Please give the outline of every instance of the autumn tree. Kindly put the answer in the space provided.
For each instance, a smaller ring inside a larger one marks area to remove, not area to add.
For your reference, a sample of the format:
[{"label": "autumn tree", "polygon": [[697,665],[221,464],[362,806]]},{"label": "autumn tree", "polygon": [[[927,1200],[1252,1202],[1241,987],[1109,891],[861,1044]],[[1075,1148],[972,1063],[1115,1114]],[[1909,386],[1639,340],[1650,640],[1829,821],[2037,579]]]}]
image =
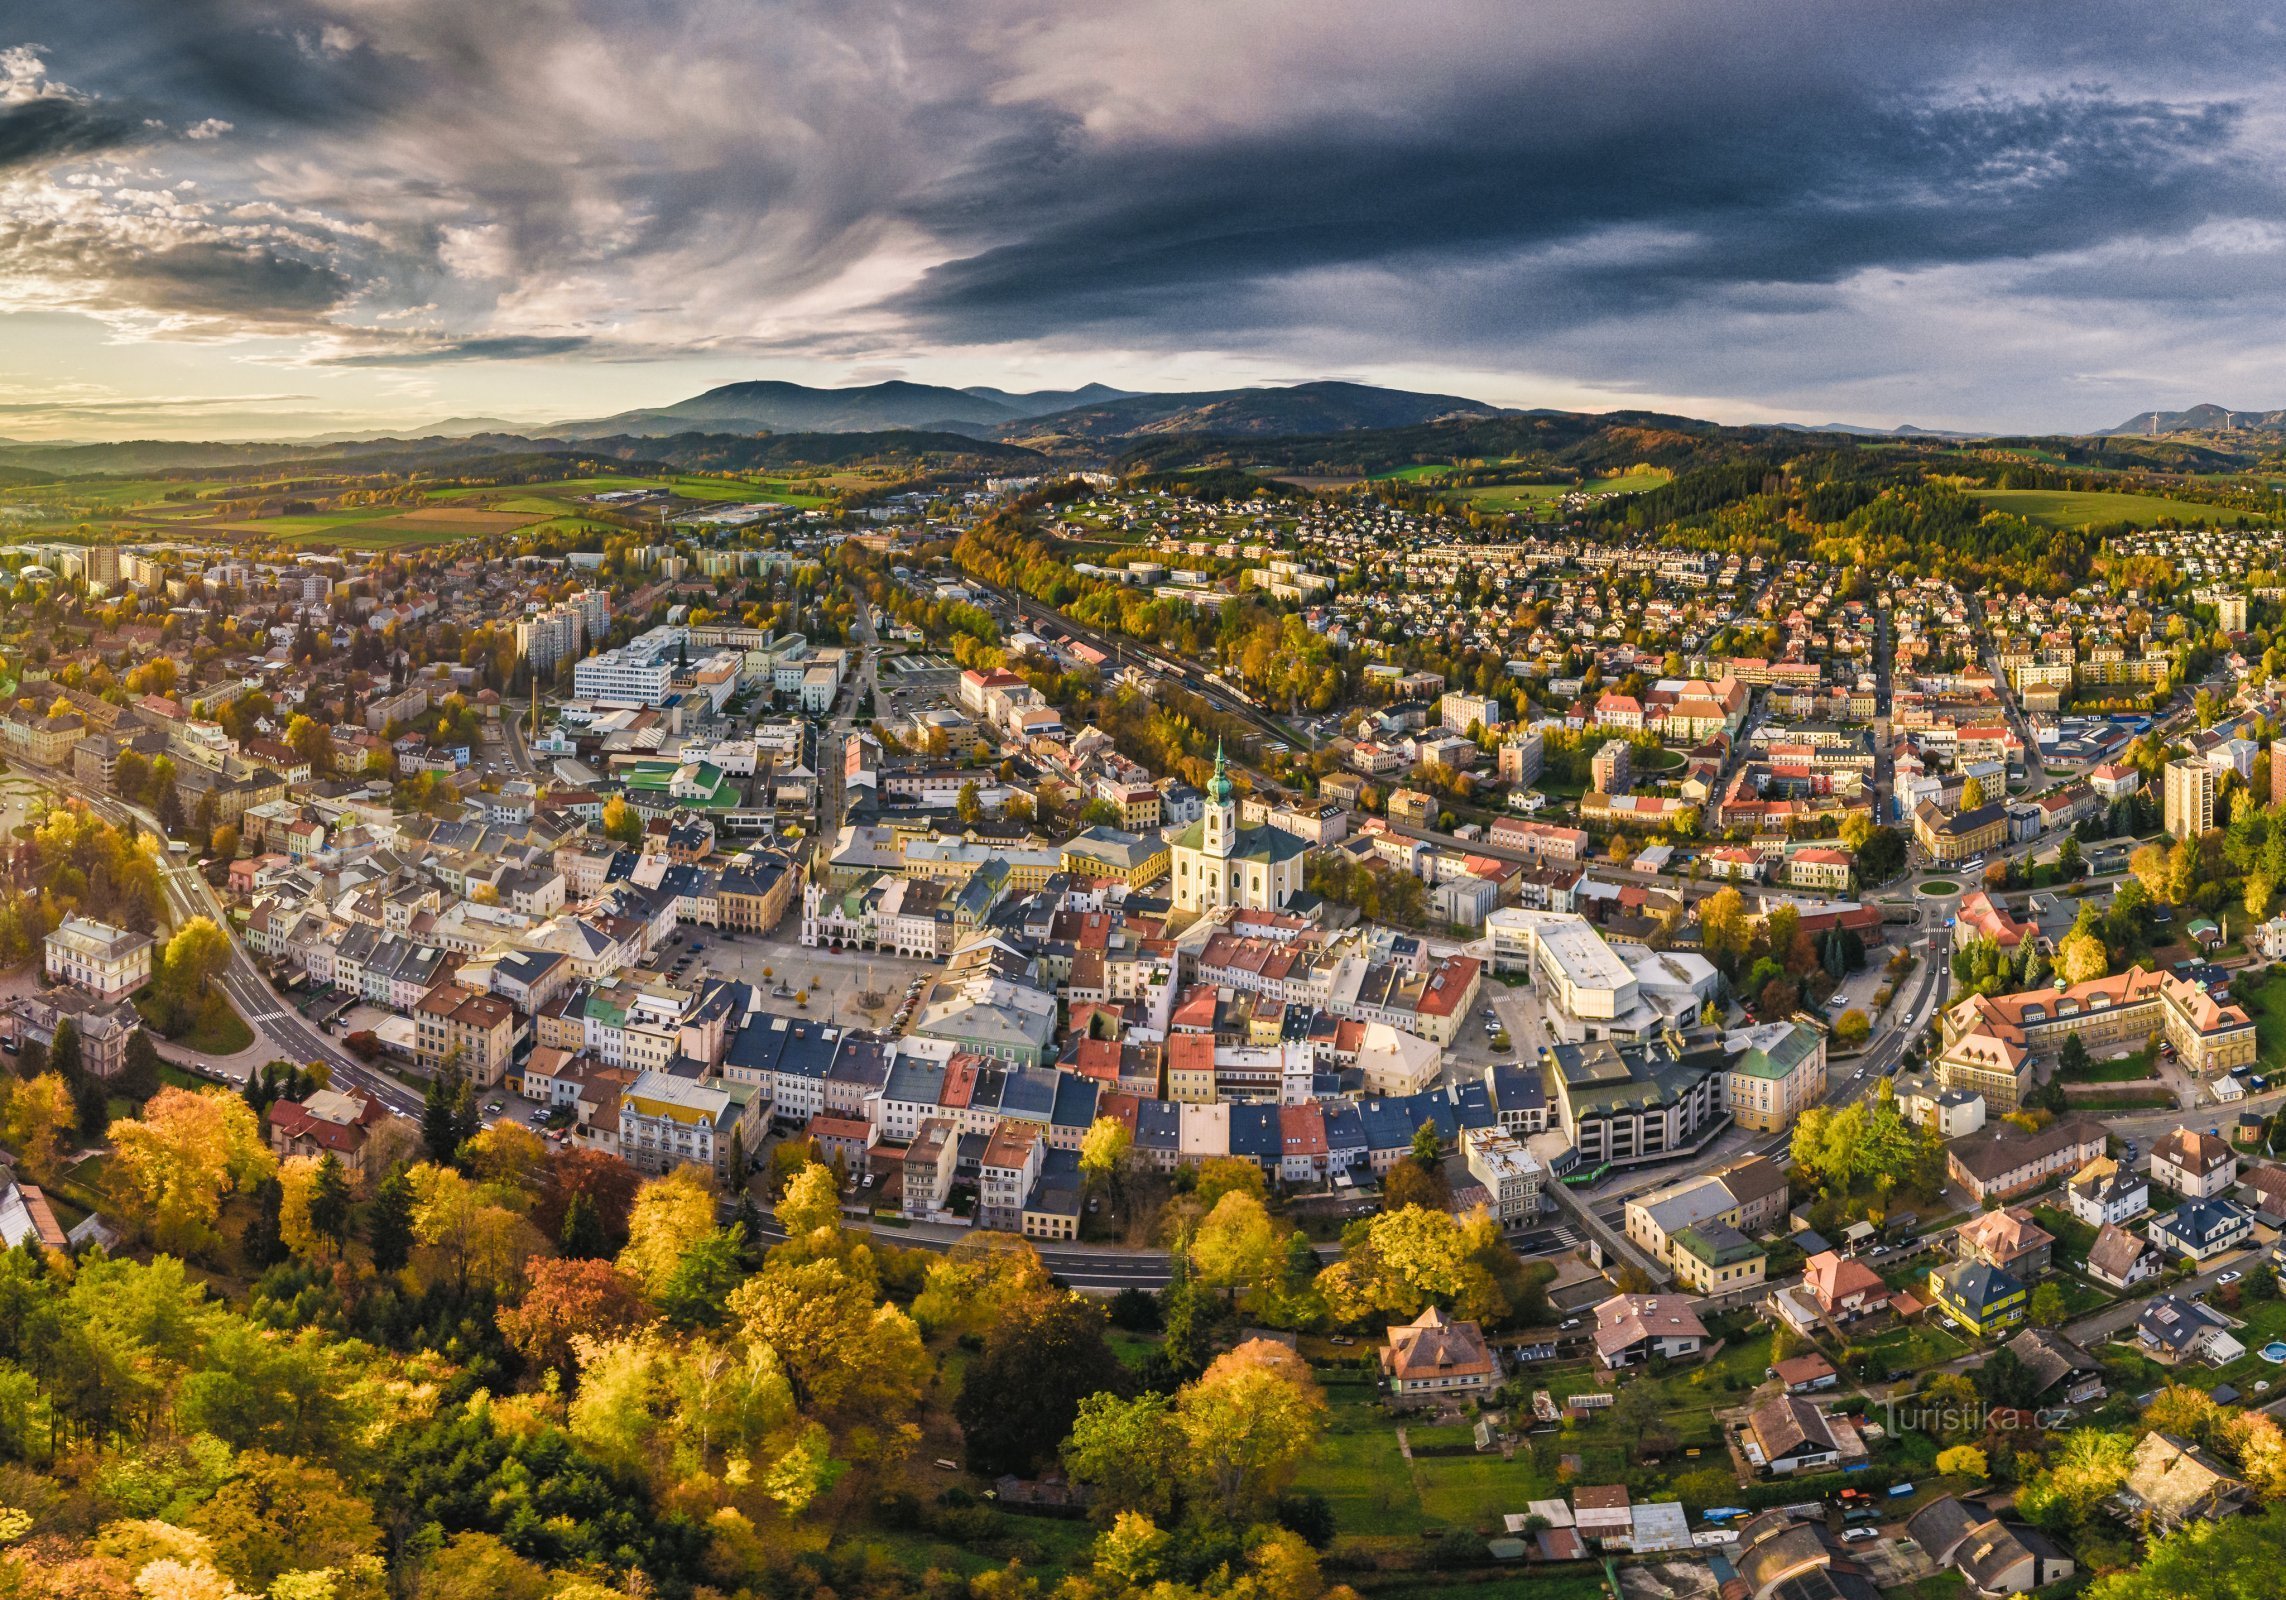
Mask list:
[{"label": "autumn tree", "polygon": [[533,1264],[529,1284],[519,1304],[499,1310],[495,1317],[504,1337],[531,1365],[570,1371],[574,1358],[573,1344],[576,1337],[611,1338],[647,1323],[653,1316],[640,1284],[609,1261],[546,1259]]},{"label": "autumn tree", "polygon": [[209,918],[202,915],[191,918],[171,937],[165,947],[160,985],[163,996],[184,1012],[194,1011],[205,1000],[211,985],[228,967],[231,949],[227,935]]},{"label": "autumn tree", "polygon": [[1172,1513],[1182,1484],[1186,1446],[1175,1420],[1172,1396],[1148,1391],[1127,1400],[1108,1390],[1082,1398],[1060,1455],[1068,1474],[1094,1489],[1096,1511],[1108,1517],[1127,1510],[1163,1517]]},{"label": "autumn tree", "polygon": [[605,838],[626,846],[640,846],[643,836],[643,820],[623,796],[614,795],[604,806],[601,819],[601,830]]},{"label": "autumn tree", "polygon": [[1133,1136],[1127,1124],[1116,1118],[1105,1116],[1096,1118],[1083,1137],[1080,1153],[1080,1169],[1090,1184],[1109,1187],[1116,1195],[1120,1189],[1132,1148]]},{"label": "autumn tree", "polygon": [[63,1075],[51,1070],[15,1087],[8,1100],[4,1119],[0,1119],[0,1132],[17,1155],[24,1173],[40,1184],[51,1184],[58,1174],[61,1140],[77,1124],[77,1107]]},{"label": "autumn tree", "polygon": [[869,1282],[842,1260],[824,1256],[783,1266],[775,1255],[730,1297],[730,1311],[746,1341],[773,1353],[803,1414],[828,1426],[854,1457],[873,1458],[903,1452],[919,1436],[912,1420],[929,1373],[929,1363],[914,1321],[894,1305],[877,1303]]},{"label": "autumn tree", "polygon": [[152,1097],[138,1118],[113,1121],[108,1132],[114,1151],[106,1186],[128,1224],[163,1250],[194,1251],[212,1245],[222,1197],[274,1174],[277,1162],[265,1143],[253,1113],[240,1097],[220,1087],[189,1091],[168,1086]]},{"label": "autumn tree", "polygon": [[1239,1526],[1248,1523],[1275,1499],[1313,1450],[1323,1428],[1326,1402],[1303,1361],[1288,1347],[1268,1340],[1251,1340],[1225,1353],[1177,1397],[1173,1418],[1186,1448],[1190,1474],[1226,1518]]},{"label": "autumn tree", "polygon": [[189,1517],[189,1525],[211,1541],[217,1567],[255,1590],[269,1586],[283,1573],[347,1567],[378,1552],[381,1538],[370,1506],[328,1468],[258,1450],[241,1453],[225,1483]]},{"label": "autumn tree", "polygon": [[1025,1303],[1057,1293],[1033,1244],[1019,1236],[995,1231],[977,1231],[957,1240],[930,1264],[922,1289],[910,1307],[915,1320],[928,1334],[979,1334]]},{"label": "autumn tree", "polygon": [[635,1195],[628,1221],[628,1242],[617,1257],[617,1266],[653,1296],[662,1291],[689,1247],[715,1228],[716,1207],[710,1180],[695,1167],[684,1166],[642,1184]]},{"label": "autumn tree", "polygon": [[426,1258],[425,1271],[430,1283],[449,1285],[456,1294],[464,1294],[476,1283],[501,1291],[518,1280],[527,1260],[542,1248],[542,1242],[521,1213],[499,1203],[486,1189],[454,1169],[423,1162],[406,1173],[413,1192],[412,1235]]},{"label": "autumn tree", "polygon": [[1481,1211],[1464,1220],[1417,1206],[1362,1219],[1344,1230],[1342,1257],[1319,1273],[1315,1284],[1330,1316],[1344,1325],[1360,1325],[1376,1320],[1407,1322],[1432,1303],[1464,1318],[1490,1324],[1502,1323],[1533,1299],[1533,1279],[1499,1233],[1498,1227]]},{"label": "autumn tree", "polygon": [[585,1197],[593,1213],[597,1247],[582,1253],[608,1256],[624,1245],[630,1212],[642,1179],[627,1161],[606,1152],[576,1146],[558,1149],[549,1156],[531,1216],[534,1225],[549,1238],[564,1239],[568,1214],[575,1198]]}]

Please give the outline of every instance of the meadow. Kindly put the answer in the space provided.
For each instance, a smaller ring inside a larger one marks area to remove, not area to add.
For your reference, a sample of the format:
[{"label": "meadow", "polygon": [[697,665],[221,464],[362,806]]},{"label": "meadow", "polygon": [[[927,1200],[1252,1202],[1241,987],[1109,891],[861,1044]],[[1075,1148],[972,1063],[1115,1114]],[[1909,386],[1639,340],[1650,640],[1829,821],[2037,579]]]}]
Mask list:
[{"label": "meadow", "polygon": [[1648,469],[1584,481],[1578,485],[1548,484],[1503,485],[1463,491],[1463,498],[1480,509],[1495,512],[1545,509],[1572,492],[1601,495],[1631,493],[1660,488],[1672,480],[1672,474],[1662,469]]},{"label": "meadow", "polygon": [[1978,488],[1972,491],[1976,499],[1996,510],[2007,511],[2050,526],[2069,527],[2118,522],[2146,525],[2168,517],[2184,523],[2203,522],[2218,525],[2232,523],[2247,513],[2231,508],[2125,492]]}]

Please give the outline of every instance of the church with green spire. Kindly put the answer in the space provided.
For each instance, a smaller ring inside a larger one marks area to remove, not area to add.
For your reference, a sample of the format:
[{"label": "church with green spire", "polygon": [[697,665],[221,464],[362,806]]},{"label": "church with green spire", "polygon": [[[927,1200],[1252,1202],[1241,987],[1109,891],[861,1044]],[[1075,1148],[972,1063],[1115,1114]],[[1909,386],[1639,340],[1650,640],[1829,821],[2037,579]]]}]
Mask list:
[{"label": "church with green spire", "polygon": [[1181,832],[1172,843],[1174,902],[1176,911],[1202,914],[1229,908],[1278,910],[1302,890],[1307,843],[1299,837],[1269,825],[1241,826],[1239,806],[1219,742],[1214,771],[1207,786],[1204,817]]}]

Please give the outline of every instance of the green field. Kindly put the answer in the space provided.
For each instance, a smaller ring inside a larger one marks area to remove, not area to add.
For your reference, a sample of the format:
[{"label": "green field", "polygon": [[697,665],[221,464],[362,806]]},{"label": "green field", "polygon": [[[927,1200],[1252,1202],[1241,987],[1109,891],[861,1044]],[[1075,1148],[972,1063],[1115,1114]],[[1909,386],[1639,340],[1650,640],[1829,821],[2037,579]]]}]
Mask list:
[{"label": "green field", "polygon": [[[577,479],[558,480],[513,486],[502,509],[515,509],[545,500],[552,511],[585,495],[616,490],[665,488],[685,499],[697,501],[765,501],[804,507],[823,505],[830,496],[827,492],[855,486],[862,480],[846,475],[818,480],[759,477],[734,479],[680,476],[665,478],[608,475]],[[439,491],[430,497],[433,503],[502,495],[500,488],[474,487]]]},{"label": "green field", "polygon": [[1539,484],[1496,486],[1465,491],[1463,497],[1471,504],[1488,511],[1500,512],[1542,509],[1559,501],[1574,490],[1590,494],[1616,494],[1638,492],[1662,487],[1672,480],[1672,473],[1659,469],[1650,469],[1590,480],[1577,485]]},{"label": "green field", "polygon": [[1972,491],[1976,499],[1997,510],[2004,510],[2051,526],[2064,527],[2113,522],[2149,523],[2170,517],[2182,522],[2229,523],[2246,514],[2234,509],[2147,495],[2102,491],[2072,491],[2037,489],[1976,489]]},{"label": "green field", "polygon": [[2259,1059],[2267,1071],[2286,1064],[2286,967],[2270,968],[2265,981],[2251,991],[2247,1006],[2257,1026]]}]

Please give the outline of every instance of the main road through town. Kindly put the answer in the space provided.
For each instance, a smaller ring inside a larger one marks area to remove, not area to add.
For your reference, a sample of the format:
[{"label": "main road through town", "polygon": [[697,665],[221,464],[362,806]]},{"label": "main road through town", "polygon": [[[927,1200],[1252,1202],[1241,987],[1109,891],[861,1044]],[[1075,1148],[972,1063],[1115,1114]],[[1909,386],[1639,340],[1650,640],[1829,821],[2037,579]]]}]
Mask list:
[{"label": "main road through town", "polygon": [[[178,926],[195,916],[206,915],[223,930],[230,944],[230,960],[218,982],[245,1021],[275,1046],[282,1057],[301,1063],[324,1062],[335,1083],[369,1096],[397,1114],[418,1119],[423,1108],[422,1097],[402,1083],[365,1065],[311,1024],[279,996],[238,939],[219,896],[195,868],[167,859],[161,869],[161,883],[171,921]],[[21,764],[16,770],[58,793],[81,801],[113,825],[123,827],[131,820],[161,840],[165,833],[153,814],[112,797],[88,794],[55,775]]]}]

